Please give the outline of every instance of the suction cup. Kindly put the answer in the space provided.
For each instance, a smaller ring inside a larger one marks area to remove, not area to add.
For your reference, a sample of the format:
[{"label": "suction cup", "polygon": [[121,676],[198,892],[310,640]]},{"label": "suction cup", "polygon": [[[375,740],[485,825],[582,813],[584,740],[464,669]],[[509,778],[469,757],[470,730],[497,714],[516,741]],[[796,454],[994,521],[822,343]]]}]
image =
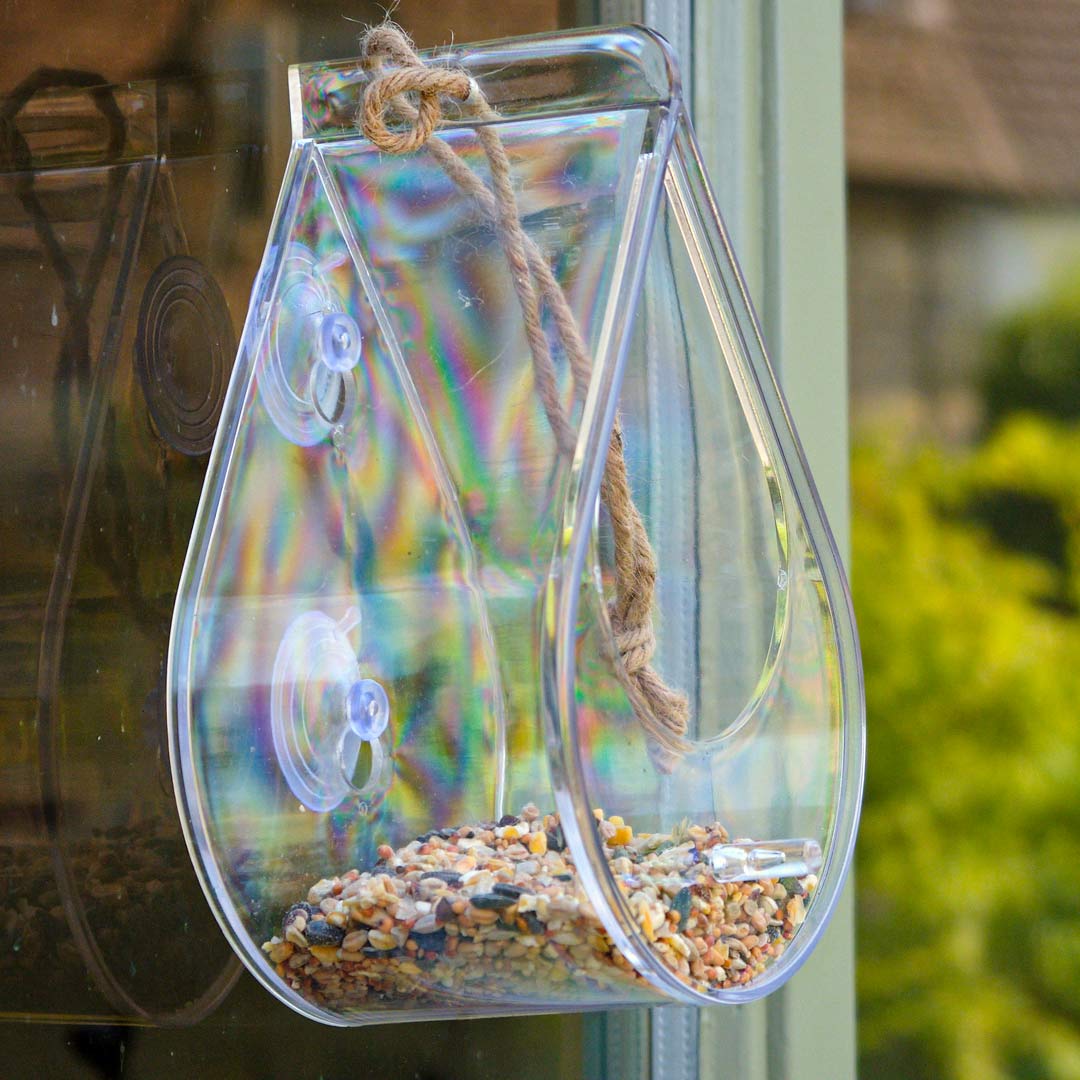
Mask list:
[{"label": "suction cup", "polygon": [[331,811],[352,796],[371,796],[382,788],[389,758],[386,736],[391,710],[386,692],[378,682],[362,676],[348,633],[360,624],[360,612],[353,607],[339,623],[318,610],[296,617],[281,640],[275,660],[271,699],[272,732],[278,763],[294,796],[308,809],[319,812]]},{"label": "suction cup", "polygon": [[295,445],[312,446],[326,438],[355,412],[357,389],[353,370],[360,357],[362,337],[358,324],[343,308],[342,301],[328,278],[329,272],[343,263],[348,256],[332,257],[319,262],[305,245],[291,243],[282,270],[279,298],[275,303],[269,331],[267,361],[260,371],[259,386],[262,402],[279,432]]},{"label": "suction cup", "polygon": [[163,261],[151,276],[141,302],[134,351],[135,365],[155,430],[163,441],[183,455],[198,458],[211,450],[235,351],[235,340],[227,304],[218,283],[199,261],[187,255],[175,255]]}]

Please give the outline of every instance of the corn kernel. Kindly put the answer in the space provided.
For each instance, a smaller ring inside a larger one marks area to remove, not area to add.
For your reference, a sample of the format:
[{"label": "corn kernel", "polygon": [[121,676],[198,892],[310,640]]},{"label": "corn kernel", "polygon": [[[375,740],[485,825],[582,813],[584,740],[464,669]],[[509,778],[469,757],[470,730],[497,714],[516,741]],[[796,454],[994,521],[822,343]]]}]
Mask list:
[{"label": "corn kernel", "polygon": [[530,834],[528,847],[531,854],[538,855],[546,854],[548,845],[547,836],[545,832],[542,831]]},{"label": "corn kernel", "polygon": [[608,846],[615,847],[627,844],[631,841],[633,836],[632,827],[625,825],[621,825],[616,828],[614,833],[606,842]]},{"label": "corn kernel", "polygon": [[651,941],[655,941],[655,934],[649,910],[646,906],[642,911],[641,927],[647,938]]}]

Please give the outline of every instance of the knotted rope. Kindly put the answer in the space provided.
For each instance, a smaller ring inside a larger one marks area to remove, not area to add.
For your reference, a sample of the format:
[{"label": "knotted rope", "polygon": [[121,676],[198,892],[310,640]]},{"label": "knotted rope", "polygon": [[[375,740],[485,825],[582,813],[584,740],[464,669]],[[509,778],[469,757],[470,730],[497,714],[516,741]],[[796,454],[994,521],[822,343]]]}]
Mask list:
[{"label": "knotted rope", "polygon": [[[361,131],[379,149],[390,154],[405,154],[425,146],[459,189],[473,199],[497,229],[522,313],[537,391],[561,452],[572,454],[577,436],[562,407],[555,367],[542,321],[541,302],[546,306],[568,359],[576,395],[584,398],[591,376],[591,359],[570,305],[548,262],[521,225],[507,152],[493,126],[478,126],[475,131],[489,162],[492,189],[434,132],[442,119],[441,97],[459,101],[463,111],[483,123],[499,118],[475,83],[463,69],[425,65],[402,30],[390,22],[369,28],[362,41],[362,54],[377,72],[365,91],[360,118]],[[640,513],[633,500],[628,481],[621,425],[615,418],[600,493],[612,523],[615,563],[615,597],[608,610],[621,662],[615,668],[661,767],[669,770],[689,746],[687,739],[689,707],[686,695],[669,687],[650,664],[656,648],[652,611],[657,570],[656,559]],[[404,127],[391,129],[385,122],[388,110],[404,120]],[[405,94],[416,94],[418,105],[409,104]]]}]

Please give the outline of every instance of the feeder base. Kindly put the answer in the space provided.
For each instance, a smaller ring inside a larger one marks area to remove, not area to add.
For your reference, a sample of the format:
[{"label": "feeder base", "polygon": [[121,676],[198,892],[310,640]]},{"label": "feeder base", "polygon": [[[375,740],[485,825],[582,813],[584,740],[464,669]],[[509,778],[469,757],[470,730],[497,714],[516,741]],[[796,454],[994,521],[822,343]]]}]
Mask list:
[{"label": "feeder base", "polygon": [[[614,945],[585,895],[556,815],[542,815],[531,805],[516,817],[428,832],[398,850],[382,845],[373,868],[323,879],[286,912],[280,932],[261,946],[282,980],[312,1003],[339,1013],[397,1005],[475,1005],[486,1001],[505,1006],[571,1001],[582,994],[581,986],[646,993],[646,981]],[[708,852],[730,841],[722,825],[683,826],[669,834],[637,834],[620,818],[597,814],[597,823],[612,870],[646,939],[678,978],[697,990],[733,989],[748,984],[778,959],[800,926],[817,883],[816,875],[739,881],[716,881]]]}]

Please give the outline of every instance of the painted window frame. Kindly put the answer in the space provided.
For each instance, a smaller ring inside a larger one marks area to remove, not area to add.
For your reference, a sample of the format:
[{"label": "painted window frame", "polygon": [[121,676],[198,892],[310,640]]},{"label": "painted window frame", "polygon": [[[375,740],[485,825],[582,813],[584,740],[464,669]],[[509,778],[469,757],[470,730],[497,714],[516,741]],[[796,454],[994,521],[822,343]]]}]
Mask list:
[{"label": "painted window frame", "polygon": [[[843,103],[843,1],[829,0],[795,4],[781,0],[577,0],[578,24],[644,22],[669,37],[681,59],[696,128],[720,209],[729,228],[763,326],[763,330],[844,560],[848,559],[850,511],[849,486]],[[671,1008],[609,1015],[591,1023],[589,1075],[635,1079],[848,1080],[856,1076],[855,978],[853,882],[851,878],[827,933],[806,966],[777,994],[748,1006],[710,1010]]]}]

